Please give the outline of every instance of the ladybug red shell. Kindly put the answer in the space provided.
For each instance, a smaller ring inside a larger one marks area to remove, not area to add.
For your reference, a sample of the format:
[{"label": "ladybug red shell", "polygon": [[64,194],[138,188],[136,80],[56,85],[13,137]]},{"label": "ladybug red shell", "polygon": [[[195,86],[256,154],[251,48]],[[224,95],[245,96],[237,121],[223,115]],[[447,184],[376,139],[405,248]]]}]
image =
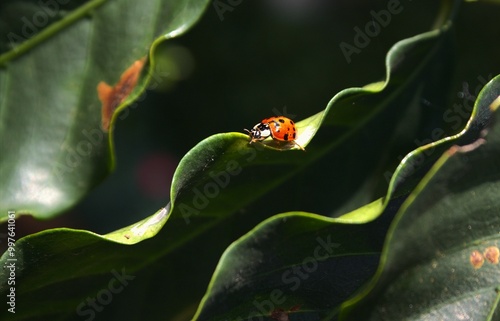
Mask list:
[{"label": "ladybug red shell", "polygon": [[292,142],[296,145],[301,149],[304,150],[300,145],[295,142],[297,136],[295,124],[292,120],[286,117],[282,116],[275,117],[271,117],[263,120],[257,124],[250,130],[244,129],[248,133],[251,139],[250,143],[257,141],[261,141],[271,136],[274,140],[281,141]]}]

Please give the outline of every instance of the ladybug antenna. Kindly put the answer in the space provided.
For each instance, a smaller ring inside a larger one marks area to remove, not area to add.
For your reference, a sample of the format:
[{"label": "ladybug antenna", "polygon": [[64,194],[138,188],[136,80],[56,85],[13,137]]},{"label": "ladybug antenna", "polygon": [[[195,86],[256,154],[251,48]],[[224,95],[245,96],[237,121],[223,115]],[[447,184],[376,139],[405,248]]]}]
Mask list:
[{"label": "ladybug antenna", "polygon": [[254,136],[251,130],[245,129],[243,130],[246,131],[250,137],[250,142],[251,144],[254,140]]}]

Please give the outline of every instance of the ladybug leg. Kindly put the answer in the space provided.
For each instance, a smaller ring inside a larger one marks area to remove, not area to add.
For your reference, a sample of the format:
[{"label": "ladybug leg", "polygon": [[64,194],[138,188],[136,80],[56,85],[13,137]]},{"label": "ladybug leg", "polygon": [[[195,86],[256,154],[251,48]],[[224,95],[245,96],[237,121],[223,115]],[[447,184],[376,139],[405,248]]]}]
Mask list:
[{"label": "ladybug leg", "polygon": [[258,134],[253,130],[244,129],[244,131],[246,131],[250,137],[250,140],[249,144],[253,144],[251,143],[261,140],[259,136],[260,135],[256,135]]},{"label": "ladybug leg", "polygon": [[295,145],[299,147],[302,151],[305,151],[305,149],[300,145],[296,142],[294,140]]}]

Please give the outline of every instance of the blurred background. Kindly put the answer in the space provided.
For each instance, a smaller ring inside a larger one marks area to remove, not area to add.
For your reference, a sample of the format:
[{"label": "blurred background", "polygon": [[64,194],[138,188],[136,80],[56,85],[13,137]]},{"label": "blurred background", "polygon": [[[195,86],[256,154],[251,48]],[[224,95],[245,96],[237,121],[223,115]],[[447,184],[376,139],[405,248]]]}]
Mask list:
[{"label": "blurred background", "polygon": [[[149,216],[168,203],[171,179],[177,164],[184,154],[206,137],[221,132],[241,132],[263,119],[281,112],[296,115],[294,119],[299,120],[323,110],[331,98],[342,89],[362,86],[385,78],[385,55],[392,45],[402,39],[430,30],[439,12],[439,1],[400,1],[401,13],[392,15],[390,23],[368,42],[366,47],[346,58],[341,48],[342,42],[353,46],[356,26],[363,30],[375,20],[370,11],[387,10],[388,1],[331,0],[284,0],[236,1],[218,0],[211,3],[202,18],[188,33],[178,38],[164,42],[156,53],[158,68],[148,91],[142,96],[140,101],[121,114],[116,124],[114,136],[116,151],[116,170],[79,204],[54,220],[45,222],[36,221],[29,217],[21,217],[17,223],[18,232],[24,235],[52,227],[84,228],[99,233],[107,233]],[[480,2],[463,4],[456,25],[455,53],[456,67],[452,79],[449,97],[448,108],[460,101],[464,83],[468,83],[472,94],[490,78],[500,73],[499,47],[500,28],[492,29],[490,24],[499,18],[500,6]],[[430,97],[421,102],[423,108],[444,108]]]}]

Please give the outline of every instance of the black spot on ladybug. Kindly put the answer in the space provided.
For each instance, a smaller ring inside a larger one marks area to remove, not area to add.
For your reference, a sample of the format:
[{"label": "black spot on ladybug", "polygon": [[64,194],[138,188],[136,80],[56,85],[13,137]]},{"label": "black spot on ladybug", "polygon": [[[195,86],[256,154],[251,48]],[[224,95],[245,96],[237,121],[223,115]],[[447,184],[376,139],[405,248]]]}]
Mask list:
[{"label": "black spot on ladybug", "polygon": [[277,120],[281,123],[285,123],[285,120],[281,118],[280,118]]},{"label": "black spot on ladybug", "polygon": [[269,129],[269,125],[267,124],[259,124],[257,128],[261,131],[263,131]]},{"label": "black spot on ladybug", "polygon": [[294,125],[294,123],[291,119],[290,122],[290,124]]},{"label": "black spot on ladybug", "polygon": [[296,133],[294,131],[293,136],[294,141],[296,137]]},{"label": "black spot on ladybug", "polygon": [[284,140],[287,141],[288,141],[288,133],[284,135]]}]

